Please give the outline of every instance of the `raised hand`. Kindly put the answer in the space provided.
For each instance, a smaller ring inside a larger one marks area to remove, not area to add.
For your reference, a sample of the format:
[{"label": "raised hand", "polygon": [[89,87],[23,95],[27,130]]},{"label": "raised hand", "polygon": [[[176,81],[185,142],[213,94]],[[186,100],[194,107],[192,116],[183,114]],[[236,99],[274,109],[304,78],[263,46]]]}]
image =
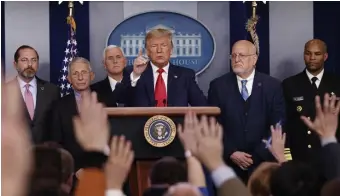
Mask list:
[{"label": "raised hand", "polygon": [[179,124],[177,130],[178,128],[178,132],[180,140],[185,150],[190,152],[195,155],[197,152],[197,140],[196,136],[198,135],[195,133],[201,130],[199,121],[198,120],[196,114],[191,111],[190,111],[185,115],[184,122],[184,126],[183,126]]},{"label": "raised hand", "polygon": [[265,140],[262,141],[267,145],[269,150],[279,163],[285,162],[286,160],[284,153],[286,138],[286,133],[282,133],[282,127],[280,124],[276,124],[275,129],[274,126],[271,126],[271,136],[272,140],[271,145],[269,141]]},{"label": "raised hand", "polygon": [[96,151],[103,152],[107,146],[109,139],[109,135],[110,127],[108,121],[108,116],[102,104],[98,103],[97,96],[95,92],[91,93],[87,92],[82,94],[82,98],[79,109],[80,111],[78,116],[73,119],[75,131],[76,138],[81,146],[87,151]]},{"label": "raised hand", "polygon": [[137,57],[134,61],[133,66],[133,77],[136,78],[140,76],[144,71],[147,65],[149,60],[147,58],[143,56],[143,51],[141,47],[140,49]]},{"label": "raised hand", "polygon": [[340,108],[340,101],[338,101],[336,105],[336,96],[334,95],[333,94],[331,98],[327,92],[324,96],[324,100],[323,107],[321,107],[320,98],[319,96],[316,96],[315,101],[316,112],[316,116],[313,122],[305,116],[301,116],[301,118],[306,125],[312,130],[314,131],[322,138],[334,137],[335,136],[338,125],[338,119]]},{"label": "raised hand", "polygon": [[122,189],[123,184],[126,179],[131,167],[131,165],[134,159],[134,153],[131,148],[131,143],[130,141],[126,141],[124,136],[119,136],[121,137],[114,136],[111,143],[111,148],[109,158],[107,163],[106,164],[105,168],[105,172],[107,184],[107,188],[110,189]]}]

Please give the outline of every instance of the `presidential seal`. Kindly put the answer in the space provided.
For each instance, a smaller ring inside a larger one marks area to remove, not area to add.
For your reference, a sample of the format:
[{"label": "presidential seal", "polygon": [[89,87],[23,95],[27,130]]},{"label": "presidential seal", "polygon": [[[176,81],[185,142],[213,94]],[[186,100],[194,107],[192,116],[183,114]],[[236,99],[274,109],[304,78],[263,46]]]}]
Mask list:
[{"label": "presidential seal", "polygon": [[172,143],[176,135],[176,126],[174,122],[169,118],[165,116],[161,115],[157,115],[152,117],[151,117],[146,123],[144,127],[144,136],[148,143],[155,147],[165,147]]}]

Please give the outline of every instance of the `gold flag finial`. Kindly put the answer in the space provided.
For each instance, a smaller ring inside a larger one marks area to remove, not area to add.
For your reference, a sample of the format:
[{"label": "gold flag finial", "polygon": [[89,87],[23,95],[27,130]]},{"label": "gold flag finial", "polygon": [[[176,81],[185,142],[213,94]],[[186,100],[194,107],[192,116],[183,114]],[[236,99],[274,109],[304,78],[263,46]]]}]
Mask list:
[{"label": "gold flag finial", "polygon": [[[256,1],[252,1],[252,17],[248,19],[246,25],[246,29],[251,35],[252,39],[257,51],[257,55],[259,55],[260,51],[259,43],[259,39],[257,34],[256,31],[256,25],[258,21],[259,17],[259,16],[256,15],[257,2]],[[265,1],[261,1],[265,4],[267,2]],[[245,3],[245,1],[242,2]]]},{"label": "gold flag finial", "polygon": [[[74,12],[74,1],[69,1],[68,3],[69,13],[67,19],[67,23],[70,24],[71,27],[73,31],[76,31],[76,24],[73,16]],[[59,6],[62,2],[64,1],[59,1]],[[82,3],[83,5],[83,1],[79,1],[81,5]]]}]

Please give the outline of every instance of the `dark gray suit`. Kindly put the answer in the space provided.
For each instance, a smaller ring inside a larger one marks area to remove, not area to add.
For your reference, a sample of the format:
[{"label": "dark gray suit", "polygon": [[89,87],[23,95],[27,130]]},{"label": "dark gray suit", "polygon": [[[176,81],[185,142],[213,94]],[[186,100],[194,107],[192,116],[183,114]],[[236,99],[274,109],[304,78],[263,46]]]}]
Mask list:
[{"label": "dark gray suit", "polygon": [[[60,98],[59,88],[55,85],[46,81],[40,79],[36,77],[37,82],[37,86],[36,105],[33,119],[30,118],[29,114],[23,99],[22,99],[25,112],[25,116],[28,124],[30,128],[32,141],[34,144],[38,144],[48,140],[49,138],[49,132],[50,128],[48,125],[50,124],[52,115],[52,107],[55,102]],[[16,83],[20,89],[17,78],[16,78],[8,83]]]}]

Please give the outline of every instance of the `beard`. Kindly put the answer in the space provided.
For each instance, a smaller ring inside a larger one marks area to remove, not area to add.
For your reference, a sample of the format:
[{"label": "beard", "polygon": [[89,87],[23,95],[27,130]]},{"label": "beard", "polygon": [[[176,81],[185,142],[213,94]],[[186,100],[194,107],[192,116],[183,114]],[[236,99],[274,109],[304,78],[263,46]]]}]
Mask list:
[{"label": "beard", "polygon": [[18,70],[18,72],[22,77],[27,79],[31,79],[35,77],[36,71],[32,68],[27,68],[23,70],[21,71],[22,70]]}]

